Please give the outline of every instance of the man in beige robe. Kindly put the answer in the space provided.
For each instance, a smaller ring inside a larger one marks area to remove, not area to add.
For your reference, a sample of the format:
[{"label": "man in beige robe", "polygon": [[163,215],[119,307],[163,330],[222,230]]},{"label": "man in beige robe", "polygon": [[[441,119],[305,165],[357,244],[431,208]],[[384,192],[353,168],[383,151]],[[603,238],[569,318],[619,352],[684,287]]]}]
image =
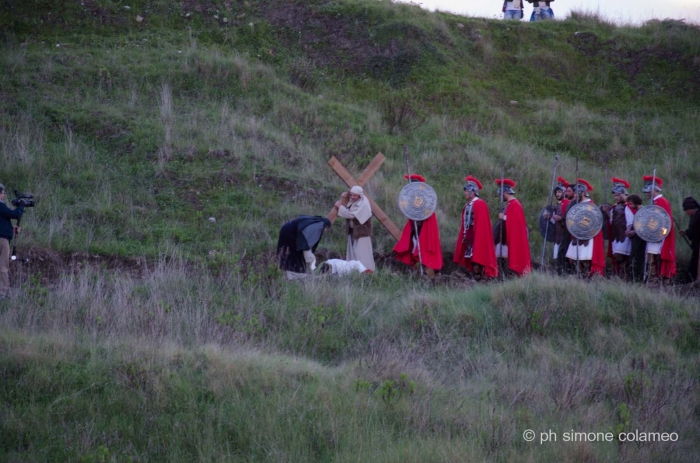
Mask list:
[{"label": "man in beige robe", "polygon": [[[346,257],[348,261],[356,260],[361,262],[367,269],[373,272],[375,271],[375,265],[373,255],[371,238],[372,232],[372,225],[371,220],[372,214],[370,202],[365,196],[362,187],[358,186],[353,186],[350,191],[348,204],[345,206],[339,201],[335,202],[335,207],[338,208],[338,216],[346,219],[346,229],[348,237]],[[347,193],[342,193],[345,198]]]}]

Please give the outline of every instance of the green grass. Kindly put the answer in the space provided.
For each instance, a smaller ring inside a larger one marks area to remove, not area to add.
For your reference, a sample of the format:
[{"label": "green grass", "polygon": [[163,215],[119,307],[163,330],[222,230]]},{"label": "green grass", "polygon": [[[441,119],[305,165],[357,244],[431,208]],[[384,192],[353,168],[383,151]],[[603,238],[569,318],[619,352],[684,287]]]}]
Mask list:
[{"label": "green grass", "polygon": [[[88,271],[63,279],[49,290],[36,281],[25,289],[25,298],[0,305],[2,395],[5,405],[0,453],[10,460],[37,461],[187,461],[191,460],[252,461],[522,461],[522,454],[538,461],[606,461],[695,461],[697,457],[697,372],[698,362],[697,301],[602,282],[586,284],[566,279],[567,294],[557,282],[540,275],[466,291],[458,287],[432,288],[380,270],[375,278],[320,279],[289,285],[275,277],[273,270],[212,277],[173,259],[148,272],[143,282],[121,274]],[[640,446],[611,443],[528,445],[519,435],[526,429],[545,431],[623,432],[636,429],[677,432],[679,442]]]},{"label": "green grass", "polygon": [[[298,212],[323,214],[343,187],[324,163],[333,154],[356,173],[379,151],[388,156],[380,178],[369,187],[396,223],[402,220],[393,203],[403,176],[402,146],[408,146],[414,170],[422,172],[438,191],[446,243],[456,232],[455,217],[462,201],[458,186],[465,174],[475,174],[489,184],[505,161],[507,173],[520,184],[520,196],[529,215],[534,215],[546,201],[551,160],[556,152],[563,157],[560,173],[573,178],[573,158],[581,158],[580,174],[603,191],[605,160],[613,174],[630,178],[636,189],[641,176],[658,163],[660,177],[679,179],[667,193],[675,204],[690,191],[698,174],[687,153],[697,152],[697,28],[671,22],[652,22],[640,28],[614,27],[587,17],[545,24],[514,24],[423,12],[412,6],[362,2],[251,4],[245,8],[213,2],[187,12],[164,2],[134,3],[128,10],[112,2],[89,3],[80,13],[75,2],[38,2],[30,8],[17,4],[0,19],[4,24],[2,115],[3,156],[14,185],[37,192],[47,205],[27,219],[31,242],[67,251],[156,256],[164,246],[181,246],[191,259],[202,259],[211,249],[256,252],[272,245],[278,225]],[[386,253],[392,245],[389,236],[377,236],[379,249]],[[64,216],[81,218],[64,222],[60,233],[46,233]],[[298,15],[299,21],[287,24],[275,8]],[[142,24],[133,20],[140,10],[150,13]],[[217,226],[208,226],[208,217],[217,217]]]},{"label": "green grass", "polygon": [[[509,23],[423,11],[411,5],[379,1],[130,2],[46,0],[8,3],[0,11],[0,150],[3,185],[37,194],[39,204],[23,216],[20,250],[32,248],[64,256],[98,256],[106,264],[98,269],[75,265],[61,277],[38,275],[31,265],[12,268],[18,298],[0,303],[0,397],[3,401],[0,461],[419,461],[686,462],[698,461],[698,300],[611,282],[584,283],[540,275],[478,288],[454,274],[433,285],[382,267],[372,278],[326,279],[286,285],[275,265],[273,251],[281,224],[300,213],[325,215],[345,187],[325,162],[334,155],[355,175],[380,151],[388,158],[366,188],[398,226],[404,224],[395,199],[404,182],[403,146],[408,149],[412,171],[423,174],[439,195],[438,218],[446,261],[450,261],[463,201],[462,178],[471,173],[482,180],[492,213],[498,208],[492,181],[504,165],[530,218],[547,203],[555,153],[560,155],[558,174],[572,180],[576,173],[594,184],[593,200],[602,203],[612,175],[629,179],[635,192],[655,165],[681,224],[680,201],[698,185],[700,30],[676,21],[651,21],[640,27],[616,26],[584,13],[548,23]],[[641,445],[613,443],[526,444],[521,436],[524,429],[597,432],[638,430],[678,432],[678,443]],[[325,254],[343,252],[346,238],[337,224],[320,246]],[[373,239],[376,252],[388,255],[395,240],[377,225]],[[112,269],[109,259],[141,259],[146,268],[138,276],[129,268]],[[531,219],[531,251],[538,262],[542,242]],[[678,241],[679,269],[688,261],[689,251]]]}]

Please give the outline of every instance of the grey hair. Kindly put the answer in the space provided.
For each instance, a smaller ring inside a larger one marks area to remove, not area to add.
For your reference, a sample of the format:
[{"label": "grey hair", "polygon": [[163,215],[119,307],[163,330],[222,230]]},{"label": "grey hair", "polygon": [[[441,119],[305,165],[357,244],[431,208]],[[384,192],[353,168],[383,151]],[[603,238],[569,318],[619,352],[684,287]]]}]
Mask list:
[{"label": "grey hair", "polygon": [[3,184],[0,183],[0,194],[5,192],[5,188]]}]

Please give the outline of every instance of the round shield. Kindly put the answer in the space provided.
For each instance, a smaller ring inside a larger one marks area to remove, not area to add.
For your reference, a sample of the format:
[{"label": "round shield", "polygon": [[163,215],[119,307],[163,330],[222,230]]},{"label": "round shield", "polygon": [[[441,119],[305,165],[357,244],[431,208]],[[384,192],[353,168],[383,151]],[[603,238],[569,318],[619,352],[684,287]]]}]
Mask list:
[{"label": "round shield", "polygon": [[638,236],[645,241],[655,243],[662,241],[670,233],[671,227],[671,219],[668,213],[661,207],[657,205],[648,205],[639,209],[635,215],[634,222],[634,229]]},{"label": "round shield", "polygon": [[556,206],[545,206],[540,213],[538,220],[539,230],[543,238],[544,238],[549,242],[555,242],[555,224],[550,221],[551,217],[556,211]]},{"label": "round shield", "polygon": [[603,215],[599,209],[595,205],[590,202],[582,202],[568,207],[566,218],[566,227],[571,235],[580,240],[589,240],[596,236],[600,231],[603,225]]},{"label": "round shield", "polygon": [[421,221],[426,219],[435,212],[437,205],[437,195],[431,186],[423,182],[413,182],[404,186],[399,194],[398,201],[398,205],[402,213],[411,220]]}]

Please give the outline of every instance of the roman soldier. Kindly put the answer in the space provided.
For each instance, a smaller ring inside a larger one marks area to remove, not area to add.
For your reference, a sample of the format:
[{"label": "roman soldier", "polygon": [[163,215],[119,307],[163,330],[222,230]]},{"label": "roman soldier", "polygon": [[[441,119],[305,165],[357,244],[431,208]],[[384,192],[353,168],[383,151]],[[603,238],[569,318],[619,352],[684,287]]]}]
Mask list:
[{"label": "roman soldier", "polygon": [[456,244],[453,261],[471,272],[475,280],[483,282],[498,276],[498,270],[494,246],[491,221],[488,206],[484,200],[479,197],[479,190],[483,189],[482,183],[472,176],[465,177],[464,193],[467,202],[462,212],[460,229]]},{"label": "roman soldier", "polygon": [[676,275],[676,265],[675,238],[672,211],[670,204],[667,199],[663,197],[661,188],[663,184],[663,180],[658,177],[650,176],[643,176],[644,185],[642,192],[646,194],[648,198],[653,198],[653,204],[660,206],[668,213],[671,220],[671,227],[668,235],[661,241],[657,243],[653,243],[647,242],[646,248],[647,258],[647,277],[648,281],[654,281],[660,277],[663,279],[663,284],[668,284],[671,278]]},{"label": "roman soldier", "polygon": [[554,226],[555,236],[553,254],[553,259],[555,260],[558,273],[562,273],[567,268],[567,262],[565,257],[570,241],[570,235],[566,227],[566,213],[570,200],[565,197],[567,189],[570,189],[570,185],[561,175],[557,180],[558,182],[554,189],[554,193],[557,203],[550,219]]},{"label": "roman soldier", "polygon": [[[566,256],[574,265],[578,263],[581,267],[583,277],[587,278],[594,274],[604,276],[605,262],[605,254],[602,229],[590,240],[580,240],[573,236],[571,238],[571,242],[568,248]],[[574,203],[589,202],[595,204],[591,201],[589,192],[593,191],[593,188],[589,182],[584,179],[578,179],[573,189],[578,199],[568,206],[573,207]]]},{"label": "roman soldier", "polygon": [[[415,222],[415,226],[413,220],[408,219],[403,229],[400,239],[393,249],[396,259],[408,265],[412,266],[422,261],[422,264],[433,271],[440,271],[443,265],[443,258],[436,215],[434,212],[427,219]],[[425,182],[425,178],[417,174],[404,175],[411,183],[416,182]],[[418,238],[416,238],[416,227],[418,231]],[[419,259],[419,248],[421,254]]]},{"label": "roman soldier", "polygon": [[632,244],[626,232],[633,227],[634,217],[634,213],[627,205],[628,188],[630,188],[630,184],[624,179],[612,177],[613,184],[612,193],[614,196],[615,204],[610,211],[609,216],[605,218],[610,222],[609,245],[609,255],[612,259],[614,267],[615,274],[623,279],[627,279],[627,268]]},{"label": "roman soldier", "polygon": [[497,257],[507,261],[508,268],[519,277],[531,272],[531,259],[528,236],[528,232],[522,205],[515,197],[514,189],[516,184],[512,179],[494,179],[498,188],[496,194],[503,197],[505,204],[503,212],[499,212],[500,230],[496,232],[494,238]]}]

